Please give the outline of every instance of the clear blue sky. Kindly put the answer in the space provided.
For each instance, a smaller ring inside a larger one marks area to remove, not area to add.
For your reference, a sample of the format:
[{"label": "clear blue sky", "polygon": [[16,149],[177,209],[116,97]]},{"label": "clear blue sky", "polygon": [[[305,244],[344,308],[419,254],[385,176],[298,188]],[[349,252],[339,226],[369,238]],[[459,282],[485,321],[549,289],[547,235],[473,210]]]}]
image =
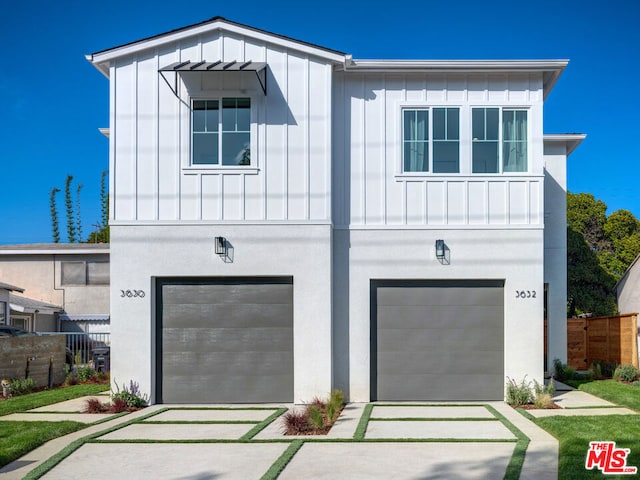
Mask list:
[{"label": "clear blue sky", "polygon": [[[589,192],[606,202],[610,212],[624,207],[640,218],[640,89],[640,2],[636,0],[579,1],[541,0],[535,2],[459,0],[455,2],[425,0],[397,2],[352,2],[325,0],[321,2],[235,1],[124,1],[36,0],[3,2],[0,12],[0,149],[2,156],[0,181],[0,244],[51,242],[49,195],[52,186],[63,188],[67,173],[82,185],[82,217],[85,237],[100,218],[99,189],[100,173],[108,167],[108,141],[97,130],[108,125],[108,80],[83,58],[88,54],[218,16],[351,54],[357,59],[568,59],[572,60],[545,103],[544,133],[585,133],[589,136],[568,160],[568,185],[572,192]],[[63,194],[58,196],[63,237],[65,232]]]}]

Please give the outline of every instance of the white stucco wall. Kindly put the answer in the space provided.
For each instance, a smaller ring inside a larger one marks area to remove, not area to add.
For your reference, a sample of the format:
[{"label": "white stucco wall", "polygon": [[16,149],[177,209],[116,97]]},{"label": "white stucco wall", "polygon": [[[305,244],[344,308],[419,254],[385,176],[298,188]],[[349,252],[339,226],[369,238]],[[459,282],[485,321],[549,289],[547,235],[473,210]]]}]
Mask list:
[{"label": "white stucco wall", "polygon": [[548,340],[547,369],[551,368],[553,360],[558,357],[565,364],[567,357],[567,245],[566,212],[566,145],[562,143],[545,145],[545,189],[544,272],[544,280],[548,285],[547,315],[548,319]]},{"label": "white stucco wall", "polygon": [[[336,350],[335,360],[336,383],[338,387],[348,384],[350,401],[365,402],[370,400],[370,279],[481,279],[504,280],[504,375],[519,380],[526,375],[529,380],[543,381],[543,231],[539,229],[448,230],[422,229],[406,230],[354,229],[336,232],[335,256],[343,259],[348,257],[348,280],[336,278],[334,289],[335,306],[334,315]],[[450,265],[443,265],[435,257],[435,239],[443,239],[450,250]],[[516,290],[536,290],[536,298],[516,299]],[[342,322],[348,323],[348,345],[340,336]],[[340,298],[347,290],[349,298],[348,307]],[[474,352],[460,352],[461,355],[472,355]]]},{"label": "white stucco wall", "polygon": [[[234,276],[292,276],[294,296],[294,401],[298,403],[309,401],[315,396],[325,397],[331,391],[331,337],[331,227],[327,225],[183,225],[148,225],[114,226],[111,230],[111,298],[112,364],[111,379],[120,385],[132,379],[139,382],[142,391],[153,395],[155,388],[155,278],[180,276],[199,277]],[[224,236],[233,245],[233,262],[226,263],[214,253],[214,236]],[[121,290],[145,290],[144,298],[121,297]]]}]

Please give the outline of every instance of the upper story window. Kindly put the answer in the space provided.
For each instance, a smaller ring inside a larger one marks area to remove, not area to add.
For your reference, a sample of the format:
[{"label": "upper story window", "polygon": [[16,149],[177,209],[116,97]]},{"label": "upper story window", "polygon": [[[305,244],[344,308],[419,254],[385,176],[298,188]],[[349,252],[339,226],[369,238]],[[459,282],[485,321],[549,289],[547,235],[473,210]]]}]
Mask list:
[{"label": "upper story window", "polygon": [[[527,153],[527,110],[490,108],[472,108],[472,173],[526,172],[528,168]],[[499,137],[502,130],[502,138]]]},{"label": "upper story window", "polygon": [[110,266],[109,262],[96,262],[72,261],[70,262],[62,262],[61,267],[61,285],[67,286],[76,285],[109,285],[110,281]]},{"label": "upper story window", "polygon": [[406,172],[459,173],[459,108],[434,108],[430,109],[403,109],[403,169]]},{"label": "upper story window", "polygon": [[192,165],[201,165],[246,166],[251,165],[251,147],[250,129],[251,117],[251,98],[233,98],[192,100]]}]

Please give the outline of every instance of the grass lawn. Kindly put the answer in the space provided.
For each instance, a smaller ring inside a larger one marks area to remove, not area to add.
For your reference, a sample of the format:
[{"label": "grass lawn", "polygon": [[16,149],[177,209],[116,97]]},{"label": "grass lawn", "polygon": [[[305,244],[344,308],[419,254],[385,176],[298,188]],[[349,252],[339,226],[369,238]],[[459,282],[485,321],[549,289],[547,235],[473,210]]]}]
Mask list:
[{"label": "grass lawn", "polygon": [[0,467],[1,467],[17,459],[23,455],[52,439],[62,436],[86,427],[88,425],[81,423],[68,421],[58,422],[42,422],[0,421]]},{"label": "grass lawn", "polygon": [[[559,479],[582,479],[597,478],[601,479],[605,477],[600,470],[596,469],[588,472],[585,468],[585,461],[590,441],[615,441],[618,448],[629,448],[631,452],[627,458],[627,466],[636,466],[640,468],[640,415],[607,415],[605,416],[549,417],[532,420],[539,426],[550,433],[559,440]],[[589,393],[621,406],[640,411],[640,387],[636,387],[613,380],[603,380],[582,383],[578,386],[579,390]],[[629,478],[629,475],[610,476],[606,474],[606,478]]]},{"label": "grass lawn", "polygon": [[640,416],[630,415],[612,415],[604,416],[552,417],[535,419],[534,422],[559,440],[559,480],[574,479],[630,478],[629,474],[616,476],[604,475],[597,469],[589,471],[585,469],[585,461],[590,441],[616,441],[616,447],[623,448],[629,448],[631,452],[627,458],[627,466],[640,466]]},{"label": "grass lawn", "polygon": [[2,415],[24,412],[31,409],[89,395],[94,395],[109,389],[108,385],[88,384],[57,388],[15,397],[0,401],[0,468],[50,440],[87,427],[87,424],[69,421],[57,422],[38,421],[34,422],[10,421],[2,421]]},{"label": "grass lawn", "polygon": [[9,414],[23,412],[35,408],[84,396],[97,394],[101,392],[109,390],[109,385],[85,384],[87,385],[79,385],[57,388],[15,397],[0,401],[0,416]]},{"label": "grass lawn", "polygon": [[640,387],[638,387],[613,380],[603,380],[601,381],[595,381],[584,383],[579,386],[579,390],[592,394],[621,406],[624,406],[640,412]]}]

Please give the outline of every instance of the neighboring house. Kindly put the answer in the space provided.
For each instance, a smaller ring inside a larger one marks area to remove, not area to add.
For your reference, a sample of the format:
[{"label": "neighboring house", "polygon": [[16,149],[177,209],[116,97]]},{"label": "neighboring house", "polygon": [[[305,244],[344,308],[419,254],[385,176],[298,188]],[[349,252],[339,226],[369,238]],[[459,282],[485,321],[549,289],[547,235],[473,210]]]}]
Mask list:
[{"label": "neighboring house", "polygon": [[31,331],[46,332],[66,331],[109,332],[109,246],[104,244],[27,244],[23,245],[0,245],[0,280],[19,285],[11,294],[9,324]]},{"label": "neighboring house", "polygon": [[388,400],[502,400],[506,378],[543,381],[543,318],[546,304],[549,326],[549,358],[566,359],[566,158],[585,135],[543,135],[543,102],[567,64],[567,60],[503,61],[354,60],[351,55],[218,18],[86,56],[110,80],[110,199],[112,354],[112,378],[133,379],[158,403],[307,401],[340,387],[351,401]]},{"label": "neighboring house", "polygon": [[638,266],[640,254],[634,260],[614,287],[616,292],[618,311],[623,314],[632,313],[640,313],[640,266]]}]

